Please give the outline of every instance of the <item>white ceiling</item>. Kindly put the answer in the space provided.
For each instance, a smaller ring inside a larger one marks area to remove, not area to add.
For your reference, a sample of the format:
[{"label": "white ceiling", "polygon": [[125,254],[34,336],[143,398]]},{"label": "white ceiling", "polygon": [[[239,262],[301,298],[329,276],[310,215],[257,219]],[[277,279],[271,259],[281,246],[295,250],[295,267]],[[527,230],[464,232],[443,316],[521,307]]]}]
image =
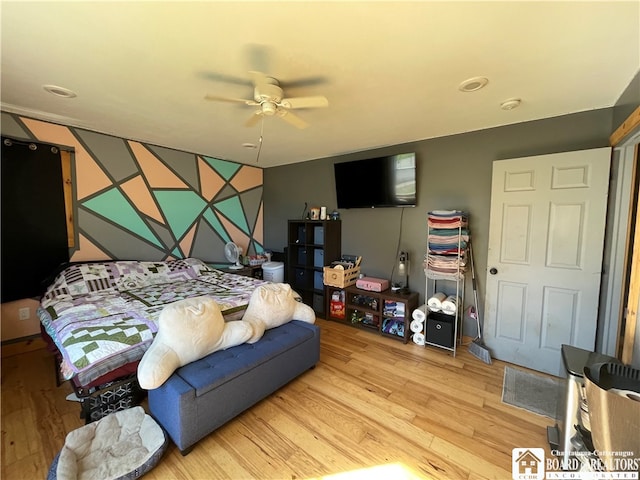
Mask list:
[{"label": "white ceiling", "polygon": [[[2,1],[1,107],[5,111],[228,160],[265,167],[291,163],[486,128],[612,106],[640,68],[640,1],[433,2],[342,2],[150,2],[12,2]],[[248,128],[243,125],[257,107],[204,101],[205,94],[251,99],[253,89],[239,80],[249,80],[249,70],[260,70],[281,80],[287,97],[323,95],[329,99],[329,108],[295,110],[311,126],[300,131],[275,116],[264,119],[262,151],[241,146],[244,142],[259,144],[261,124]],[[457,85],[475,75],[489,78],[488,87],[473,93],[460,92]],[[45,83],[72,89],[78,97],[63,99],[42,90]],[[514,97],[523,99],[520,108],[502,111],[500,103]]]}]

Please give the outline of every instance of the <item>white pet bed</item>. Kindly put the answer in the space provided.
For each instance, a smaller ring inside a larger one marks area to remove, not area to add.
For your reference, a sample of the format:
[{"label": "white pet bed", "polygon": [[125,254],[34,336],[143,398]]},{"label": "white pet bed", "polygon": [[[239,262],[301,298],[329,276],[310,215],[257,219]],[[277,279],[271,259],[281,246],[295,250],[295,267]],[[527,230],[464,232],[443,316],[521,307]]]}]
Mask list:
[{"label": "white pet bed", "polygon": [[168,444],[168,439],[160,426],[141,407],[139,406],[108,415],[97,421],[76,429],[67,435],[64,446],[52,463],[48,475],[47,480],[73,480],[90,479],[113,480],[138,478],[148,472],[158,463]]}]

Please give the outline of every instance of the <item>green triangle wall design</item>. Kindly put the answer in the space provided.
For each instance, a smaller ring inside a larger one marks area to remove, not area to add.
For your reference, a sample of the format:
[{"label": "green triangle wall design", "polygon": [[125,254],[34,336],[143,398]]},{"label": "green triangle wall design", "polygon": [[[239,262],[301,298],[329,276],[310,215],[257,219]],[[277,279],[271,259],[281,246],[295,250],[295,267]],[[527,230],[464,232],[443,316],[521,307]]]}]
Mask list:
[{"label": "green triangle wall design", "polygon": [[157,190],[153,192],[157,200],[161,210],[178,242],[198,218],[207,206],[207,202],[194,191],[180,190],[162,191],[164,190]]},{"label": "green triangle wall design", "polygon": [[134,233],[160,247],[165,248],[162,244],[136,211],[118,188],[114,187],[84,202],[83,205],[87,208],[99,214],[120,226]]},{"label": "green triangle wall design", "polygon": [[213,167],[215,171],[228,181],[241,167],[242,165],[235,163],[204,156],[204,160],[206,161]]},{"label": "green triangle wall design", "polygon": [[203,216],[206,220],[209,225],[213,228],[215,232],[219,234],[226,243],[232,240],[217,217],[213,211],[209,208],[204,212]]},{"label": "green triangle wall design", "polygon": [[214,206],[217,209],[233,222],[241,230],[249,235],[251,233],[245,217],[241,202],[239,197],[235,196],[219,202],[215,203]]},{"label": "green triangle wall design", "polygon": [[[79,168],[78,157],[71,162],[75,172],[74,183],[89,195],[80,199],[74,196],[73,205],[77,232],[86,238],[106,255],[114,259],[145,259],[162,260],[169,257],[182,258],[190,254],[194,245],[208,260],[225,262],[222,246],[232,239],[225,226],[236,232],[235,228],[249,235],[251,243],[249,248],[261,252],[262,246],[252,238],[252,231],[262,231],[262,218],[259,214],[262,202],[262,182],[240,193],[230,183],[246,166],[232,161],[146,144],[141,144],[170,170],[180,177],[189,186],[173,189],[138,183],[133,196],[124,195],[120,185],[138,175],[144,176],[129,144],[133,140],[99,133],[69,126],[51,128],[48,122],[32,120],[26,122],[26,117],[2,112],[2,134],[49,142],[76,148],[84,147],[93,166],[89,169]],[[84,249],[78,241],[71,251],[74,260],[83,260],[94,254],[91,247]],[[199,161],[207,163],[220,177],[200,176]],[[113,184],[95,185],[96,169],[100,169]],[[149,193],[155,202],[162,216],[148,216],[150,205]],[[187,246],[185,237],[196,222],[206,223],[202,231],[197,227]],[[214,198],[208,200],[201,197],[201,190],[204,186],[208,192],[218,191]],[[220,178],[227,183],[221,185]]]},{"label": "green triangle wall design", "polygon": [[256,241],[254,240],[253,239],[251,243],[253,244],[255,252],[258,254],[260,254],[264,253],[264,249],[262,245]]}]

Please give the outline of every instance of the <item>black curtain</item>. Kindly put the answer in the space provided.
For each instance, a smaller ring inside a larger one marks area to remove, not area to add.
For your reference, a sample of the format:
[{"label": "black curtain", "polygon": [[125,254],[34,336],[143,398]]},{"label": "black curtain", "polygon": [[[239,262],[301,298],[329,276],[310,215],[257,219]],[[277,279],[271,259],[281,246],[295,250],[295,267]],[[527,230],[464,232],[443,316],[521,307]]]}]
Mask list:
[{"label": "black curtain", "polygon": [[1,284],[0,301],[4,302],[40,296],[46,287],[43,283],[61,264],[69,261],[62,170],[60,152],[56,146],[8,138],[2,136],[1,173]]}]

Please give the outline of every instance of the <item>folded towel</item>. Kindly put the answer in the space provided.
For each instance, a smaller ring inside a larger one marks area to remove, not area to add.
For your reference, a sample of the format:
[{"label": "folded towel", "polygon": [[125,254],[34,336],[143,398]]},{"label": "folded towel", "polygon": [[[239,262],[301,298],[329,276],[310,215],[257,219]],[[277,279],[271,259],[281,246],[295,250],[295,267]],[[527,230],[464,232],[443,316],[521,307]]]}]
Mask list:
[{"label": "folded towel", "polygon": [[443,220],[437,220],[429,218],[428,222],[428,226],[435,229],[439,228],[450,229],[454,227],[467,227],[467,221],[460,218],[458,218]]},{"label": "folded towel", "polygon": [[458,210],[434,210],[428,212],[429,217],[430,216],[439,217],[449,217],[462,216],[466,216],[465,212]]},{"label": "folded towel", "polygon": [[460,242],[459,246],[458,243],[454,244],[441,244],[429,242],[428,247],[431,250],[436,251],[440,250],[445,251],[454,251],[457,255],[458,250],[462,251],[467,246],[466,242]]},{"label": "folded towel", "polygon": [[458,255],[456,250],[455,255],[436,255],[429,253],[425,262],[425,268],[433,268],[456,269],[464,269],[466,266],[466,259],[463,255]]},{"label": "folded towel", "polygon": [[434,229],[428,234],[438,237],[440,236],[445,237],[449,236],[457,238],[459,234],[463,236],[469,236],[469,230],[465,228],[457,229],[459,228],[437,228],[439,229]]},{"label": "folded towel", "polygon": [[448,211],[444,210],[436,210],[428,213],[427,222],[430,229],[446,229],[448,230],[458,228],[456,229],[466,228],[468,219],[466,213],[456,210],[452,210]]},{"label": "folded towel", "polygon": [[463,280],[464,278],[463,274],[459,271],[440,271],[433,269],[425,269],[425,274],[427,278],[438,280],[443,280],[443,279],[455,281],[458,280]]}]

